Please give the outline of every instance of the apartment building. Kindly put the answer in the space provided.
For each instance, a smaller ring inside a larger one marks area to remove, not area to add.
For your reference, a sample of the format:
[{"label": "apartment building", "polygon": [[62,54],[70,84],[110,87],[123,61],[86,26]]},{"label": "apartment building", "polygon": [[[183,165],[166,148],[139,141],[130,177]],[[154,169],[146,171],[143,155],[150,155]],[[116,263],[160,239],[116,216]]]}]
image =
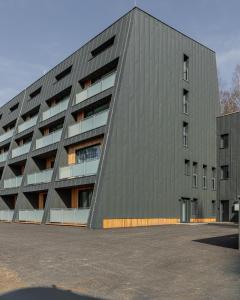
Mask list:
[{"label": "apartment building", "polygon": [[239,154],[240,140],[239,134],[240,128],[240,112],[224,115],[217,118],[217,161],[218,171],[217,192],[218,208],[218,212],[217,216],[219,221],[227,222],[231,221],[238,222],[238,197],[240,194],[240,158]]},{"label": "apartment building", "polygon": [[215,55],[213,51],[153,17],[138,8],[134,8],[10,101],[0,108],[1,119],[0,124],[0,219],[4,221],[83,225],[92,228],[105,228],[173,224],[181,222],[207,222],[216,221],[216,117],[219,113],[217,77]]}]

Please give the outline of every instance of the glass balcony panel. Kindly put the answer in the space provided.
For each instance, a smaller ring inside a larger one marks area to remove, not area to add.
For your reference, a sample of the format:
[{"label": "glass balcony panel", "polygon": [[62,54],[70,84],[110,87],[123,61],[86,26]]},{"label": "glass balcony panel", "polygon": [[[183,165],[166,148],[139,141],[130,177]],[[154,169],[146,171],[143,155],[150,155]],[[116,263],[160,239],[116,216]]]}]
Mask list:
[{"label": "glass balcony panel", "polygon": [[63,223],[68,224],[66,223],[73,224],[87,224],[88,219],[90,211],[90,209],[69,209],[65,208],[67,209],[50,209],[50,222],[53,223]]},{"label": "glass balcony panel", "polygon": [[23,131],[28,129],[36,125],[37,121],[37,116],[36,116],[32,118],[27,121],[26,121],[18,126],[18,133],[23,132]]},{"label": "glass balcony panel", "polygon": [[28,143],[27,143],[12,150],[12,158],[17,157],[24,154],[28,153],[30,149],[31,143],[32,142]]},{"label": "glass balcony panel", "polygon": [[60,102],[56,105],[47,110],[48,111],[43,112],[42,117],[42,119],[43,121],[50,118],[63,111],[67,109],[69,101],[69,97],[64,100]]},{"label": "glass balcony panel", "polygon": [[12,137],[13,135],[14,129],[13,129],[9,131],[8,131],[5,133],[1,135],[0,136],[0,142],[4,141]]},{"label": "glass balcony panel", "polygon": [[12,221],[14,212],[14,210],[12,210],[8,209],[10,210],[0,210],[0,221],[10,221],[8,222]]},{"label": "glass balcony panel", "polygon": [[102,92],[107,89],[112,87],[115,84],[116,72],[112,73],[111,74],[104,77],[98,82],[85,89],[76,95],[76,99],[75,103],[77,104],[101,92]]},{"label": "glass balcony panel", "polygon": [[106,111],[101,112],[90,117],[85,119],[78,123],[68,127],[68,137],[70,137],[92,130],[101,126],[106,125],[108,117],[109,110],[104,110]]},{"label": "glass balcony panel", "polygon": [[59,178],[62,179],[74,177],[77,177],[95,175],[97,172],[99,163],[99,159],[94,159],[96,160],[92,160],[86,161],[82,163],[67,166],[59,169]]},{"label": "glass balcony panel", "polygon": [[19,187],[21,184],[23,176],[16,176],[16,177],[8,179],[5,179],[4,182],[4,188],[12,188]]},{"label": "glass balcony panel", "polygon": [[40,223],[42,220],[44,212],[44,210],[31,209],[25,210],[19,210],[19,221],[28,222],[35,222]]},{"label": "glass balcony panel", "polygon": [[46,170],[39,172],[27,175],[27,185],[33,184],[44,183],[50,182],[52,177],[53,170],[51,169],[47,170]]},{"label": "glass balcony panel", "polygon": [[0,154],[0,162],[3,162],[7,160],[7,158],[8,152],[3,152],[5,153]]},{"label": "glass balcony panel", "polygon": [[62,132],[62,129],[58,130],[46,136],[43,136],[43,137],[36,140],[36,149],[38,149],[55,143],[60,141]]}]

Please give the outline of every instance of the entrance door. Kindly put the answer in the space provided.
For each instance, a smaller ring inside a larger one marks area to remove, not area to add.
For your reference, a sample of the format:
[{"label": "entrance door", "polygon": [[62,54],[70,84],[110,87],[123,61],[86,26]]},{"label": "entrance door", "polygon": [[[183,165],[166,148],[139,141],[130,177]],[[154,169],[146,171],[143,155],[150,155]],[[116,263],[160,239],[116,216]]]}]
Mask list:
[{"label": "entrance door", "polygon": [[221,221],[224,222],[229,222],[229,201],[227,200],[222,200],[221,203]]},{"label": "entrance door", "polygon": [[190,199],[182,198],[181,201],[181,223],[186,223],[190,222]]}]

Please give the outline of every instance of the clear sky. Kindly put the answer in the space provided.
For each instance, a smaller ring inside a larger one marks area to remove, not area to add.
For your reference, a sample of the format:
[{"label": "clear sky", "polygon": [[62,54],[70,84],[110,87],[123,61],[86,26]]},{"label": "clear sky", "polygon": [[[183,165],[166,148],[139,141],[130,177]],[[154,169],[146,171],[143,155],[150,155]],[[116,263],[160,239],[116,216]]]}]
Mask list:
[{"label": "clear sky", "polygon": [[[135,0],[17,0],[0,0],[0,106],[8,101],[26,87],[89,40],[133,7]],[[219,71],[222,78],[226,85],[231,84],[232,73],[236,64],[240,64],[240,0],[137,0],[137,5],[151,14],[216,51]]]}]

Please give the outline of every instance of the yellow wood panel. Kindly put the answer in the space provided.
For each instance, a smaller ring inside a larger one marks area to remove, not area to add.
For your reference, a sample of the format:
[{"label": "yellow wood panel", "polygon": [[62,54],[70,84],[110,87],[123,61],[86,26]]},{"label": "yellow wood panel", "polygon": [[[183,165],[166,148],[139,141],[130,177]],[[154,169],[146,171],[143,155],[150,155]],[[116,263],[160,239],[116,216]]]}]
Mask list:
[{"label": "yellow wood panel", "polygon": [[148,226],[161,225],[172,224],[176,224],[180,223],[180,219],[174,218],[151,218],[149,219],[104,219],[103,222],[103,228],[116,228],[129,227]]},{"label": "yellow wood panel", "polygon": [[44,195],[47,193],[40,192],[39,195],[39,209],[44,209]]},{"label": "yellow wood panel", "polygon": [[55,158],[56,157],[50,157],[46,159],[46,169],[50,169],[51,167],[51,163],[54,162]]},{"label": "yellow wood panel", "polygon": [[193,218],[189,220],[191,221],[189,222],[196,223],[203,223],[216,222],[216,218]]},{"label": "yellow wood panel", "polygon": [[78,190],[77,188],[73,188],[71,191],[71,208],[78,208]]},{"label": "yellow wood panel", "polygon": [[81,111],[77,114],[77,119],[76,117],[77,121],[78,122],[79,122],[84,119],[84,113],[85,112]]},{"label": "yellow wood panel", "polygon": [[44,137],[45,136],[49,134],[49,128],[44,128],[43,133]]}]

